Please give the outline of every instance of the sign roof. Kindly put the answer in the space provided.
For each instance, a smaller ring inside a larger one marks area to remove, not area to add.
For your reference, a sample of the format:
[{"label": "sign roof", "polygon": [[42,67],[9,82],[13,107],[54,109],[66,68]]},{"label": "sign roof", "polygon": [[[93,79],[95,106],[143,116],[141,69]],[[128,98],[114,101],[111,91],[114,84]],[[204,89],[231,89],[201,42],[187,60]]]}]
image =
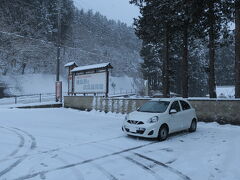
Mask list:
[{"label": "sign roof", "polygon": [[75,65],[77,65],[74,61],[72,62],[70,62],[64,65],[64,67],[69,67]]},{"label": "sign roof", "polygon": [[71,72],[76,72],[83,71],[94,70],[108,68],[113,68],[109,62],[107,63],[96,64],[90,65],[77,67],[72,70]]}]

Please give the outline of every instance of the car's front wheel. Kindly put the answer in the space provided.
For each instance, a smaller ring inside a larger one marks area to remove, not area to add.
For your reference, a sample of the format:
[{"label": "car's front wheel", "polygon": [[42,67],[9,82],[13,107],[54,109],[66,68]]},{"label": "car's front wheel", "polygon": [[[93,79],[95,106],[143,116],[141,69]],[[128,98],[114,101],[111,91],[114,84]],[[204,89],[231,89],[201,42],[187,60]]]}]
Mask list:
[{"label": "car's front wheel", "polygon": [[161,141],[163,141],[167,139],[168,135],[168,127],[164,125],[162,126],[161,126],[160,130],[159,128],[158,139]]},{"label": "car's front wheel", "polygon": [[192,120],[191,127],[190,125],[189,132],[195,132],[197,128],[197,122],[194,118],[194,120]]}]

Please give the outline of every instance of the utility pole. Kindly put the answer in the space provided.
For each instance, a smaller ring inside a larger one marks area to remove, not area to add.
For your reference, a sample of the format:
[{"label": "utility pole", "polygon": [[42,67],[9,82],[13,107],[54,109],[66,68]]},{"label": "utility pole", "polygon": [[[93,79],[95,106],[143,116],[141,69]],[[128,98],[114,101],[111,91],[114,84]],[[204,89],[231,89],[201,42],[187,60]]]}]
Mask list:
[{"label": "utility pole", "polygon": [[235,22],[236,26],[235,33],[235,65],[235,71],[236,75],[235,86],[235,98],[240,98],[240,9],[239,11],[240,5],[240,0],[235,0]]},{"label": "utility pole", "polygon": [[61,0],[58,0],[58,21],[57,19],[58,26],[57,43],[57,55],[56,72],[56,81],[55,88],[56,98],[56,102],[61,101],[62,101],[62,82],[60,82],[60,60],[61,44],[61,9],[62,5]]},{"label": "utility pole", "polygon": [[57,42],[57,62],[56,77],[56,81],[59,81],[60,67],[60,58],[61,42],[61,0],[58,0],[58,27]]}]

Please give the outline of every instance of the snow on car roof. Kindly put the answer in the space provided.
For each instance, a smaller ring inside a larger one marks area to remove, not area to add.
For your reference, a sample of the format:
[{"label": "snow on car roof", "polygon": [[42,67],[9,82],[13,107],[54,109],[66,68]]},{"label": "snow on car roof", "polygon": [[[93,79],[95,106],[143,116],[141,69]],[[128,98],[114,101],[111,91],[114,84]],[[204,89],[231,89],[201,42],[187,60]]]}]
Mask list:
[{"label": "snow on car roof", "polygon": [[153,101],[167,101],[180,100],[184,100],[184,98],[180,97],[174,97],[172,98],[154,98],[150,100]]},{"label": "snow on car roof", "polygon": [[70,62],[64,65],[64,67],[69,67],[74,65],[78,65],[73,61],[71,62]]},{"label": "snow on car roof", "polygon": [[106,68],[107,66],[111,66],[111,65],[109,62],[107,63],[96,64],[84,66],[74,68],[71,72],[75,72],[89,70],[95,69]]}]

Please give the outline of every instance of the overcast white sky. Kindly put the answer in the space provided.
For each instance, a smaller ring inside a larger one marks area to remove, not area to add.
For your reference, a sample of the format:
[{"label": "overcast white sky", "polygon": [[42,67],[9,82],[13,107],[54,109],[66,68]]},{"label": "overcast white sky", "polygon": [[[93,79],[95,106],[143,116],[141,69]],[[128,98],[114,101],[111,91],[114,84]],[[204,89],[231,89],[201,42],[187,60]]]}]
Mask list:
[{"label": "overcast white sky", "polygon": [[109,19],[119,20],[128,24],[128,25],[132,25],[133,21],[133,18],[138,16],[139,15],[139,11],[137,7],[133,5],[129,4],[129,0],[74,0],[75,4],[78,8],[82,8],[86,10],[89,9],[100,12],[101,14],[106,16]]}]

